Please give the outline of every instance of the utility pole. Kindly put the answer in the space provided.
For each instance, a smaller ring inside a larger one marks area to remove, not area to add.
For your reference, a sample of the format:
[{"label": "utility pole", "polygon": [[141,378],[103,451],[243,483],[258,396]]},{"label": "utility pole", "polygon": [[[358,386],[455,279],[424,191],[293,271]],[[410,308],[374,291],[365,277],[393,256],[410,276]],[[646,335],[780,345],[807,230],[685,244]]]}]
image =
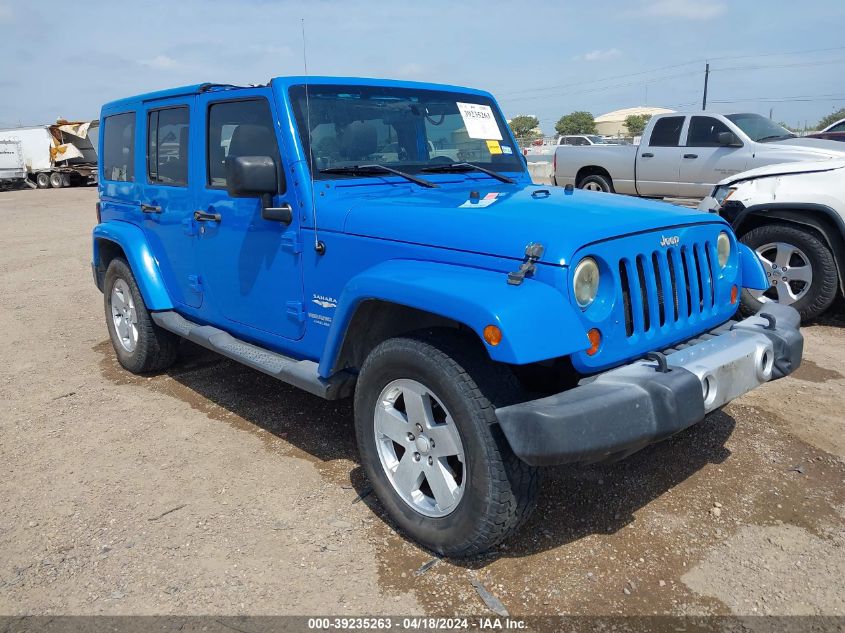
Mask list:
[{"label": "utility pole", "polygon": [[707,99],[708,87],[708,82],[710,69],[709,68],[709,63],[707,61],[705,71],[704,86],[702,106],[702,110],[706,110]]}]

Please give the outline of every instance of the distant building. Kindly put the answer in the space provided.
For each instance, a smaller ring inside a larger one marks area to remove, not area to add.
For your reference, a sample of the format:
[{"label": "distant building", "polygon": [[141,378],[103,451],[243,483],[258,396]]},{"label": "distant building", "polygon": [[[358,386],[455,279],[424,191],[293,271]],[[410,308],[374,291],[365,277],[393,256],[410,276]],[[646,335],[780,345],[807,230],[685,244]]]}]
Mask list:
[{"label": "distant building", "polygon": [[626,117],[633,115],[654,115],[675,112],[669,109],[656,107],[642,107],[637,107],[622,109],[607,113],[595,118],[597,133],[604,136],[621,137],[629,136],[629,133],[624,124]]}]

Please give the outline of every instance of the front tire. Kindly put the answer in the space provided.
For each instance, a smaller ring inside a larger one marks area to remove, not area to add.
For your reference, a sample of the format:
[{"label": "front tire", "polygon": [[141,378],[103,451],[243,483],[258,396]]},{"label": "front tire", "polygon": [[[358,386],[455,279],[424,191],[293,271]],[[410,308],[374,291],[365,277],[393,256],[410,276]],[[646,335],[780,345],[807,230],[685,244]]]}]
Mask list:
[{"label": "front tire", "polygon": [[744,313],[754,314],[768,302],[777,302],[792,306],[799,312],[803,321],[808,321],[817,317],[830,307],[836,297],[838,282],[837,270],[832,253],[825,243],[814,234],[797,227],[786,224],[768,224],[756,228],[745,234],[740,240],[754,250],[763,265],[771,285],[766,291],[743,289],[742,294],[742,308]]},{"label": "front tire", "polygon": [[161,328],[154,323],[140,293],[132,271],[125,260],[117,258],[110,263],[105,276],[104,287],[104,306],[107,325],[111,340],[120,364],[131,373],[140,374],[164,370],[174,363],[177,353],[179,340],[178,336]]},{"label": "front tire", "polygon": [[515,378],[504,368],[494,364],[475,341],[441,333],[413,338],[392,338],[377,346],[366,359],[359,376],[355,396],[355,428],[362,465],[390,518],[406,533],[427,548],[442,555],[458,557],[475,555],[495,546],[515,530],[534,508],[538,486],[538,472],[514,456],[498,427],[494,412],[496,406],[517,397],[518,387]]},{"label": "front tire", "polygon": [[42,189],[50,188],[51,185],[50,180],[50,174],[45,172],[41,172],[36,174],[35,179],[37,188]]},{"label": "front tire", "polygon": [[580,180],[578,184],[578,188],[587,190],[614,193],[614,191],[611,180],[608,176],[594,174],[585,177]]}]

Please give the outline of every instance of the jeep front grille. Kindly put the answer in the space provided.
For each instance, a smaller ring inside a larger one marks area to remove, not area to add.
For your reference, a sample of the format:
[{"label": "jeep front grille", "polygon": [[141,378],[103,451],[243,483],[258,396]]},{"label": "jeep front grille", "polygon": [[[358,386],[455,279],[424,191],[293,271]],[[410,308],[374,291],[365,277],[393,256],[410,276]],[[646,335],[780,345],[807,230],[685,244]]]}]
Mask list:
[{"label": "jeep front grille", "polygon": [[626,335],[630,337],[681,322],[693,321],[714,307],[715,293],[715,280],[717,279],[715,246],[709,240],[676,247],[671,247],[620,259],[619,271]]}]

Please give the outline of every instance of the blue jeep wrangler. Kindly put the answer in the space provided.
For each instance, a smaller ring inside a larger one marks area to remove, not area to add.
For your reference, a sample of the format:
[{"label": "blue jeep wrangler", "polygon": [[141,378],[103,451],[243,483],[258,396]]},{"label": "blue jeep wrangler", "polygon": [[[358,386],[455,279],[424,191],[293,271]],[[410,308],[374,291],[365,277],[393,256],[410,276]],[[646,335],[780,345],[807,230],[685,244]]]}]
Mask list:
[{"label": "blue jeep wrangler", "polygon": [[451,86],[365,79],[288,77],[255,87],[201,84],[118,100],[102,107],[98,221],[93,233],[93,275],[104,296],[106,322],[119,363],[134,374],[166,370],[175,360],[180,339],[186,339],[326,399],[353,397],[360,460],[385,509],[400,528],[431,550],[450,556],[474,555],[500,542],[528,516],[536,499],[538,466],[618,459],[687,428],[737,396],[794,370],[800,364],[803,343],[795,310],[773,304],[741,322],[733,320],[741,287],[764,289],[769,284],[758,260],[719,217],[680,207],[615,195],[533,185],[516,143],[493,97],[487,92]]}]

